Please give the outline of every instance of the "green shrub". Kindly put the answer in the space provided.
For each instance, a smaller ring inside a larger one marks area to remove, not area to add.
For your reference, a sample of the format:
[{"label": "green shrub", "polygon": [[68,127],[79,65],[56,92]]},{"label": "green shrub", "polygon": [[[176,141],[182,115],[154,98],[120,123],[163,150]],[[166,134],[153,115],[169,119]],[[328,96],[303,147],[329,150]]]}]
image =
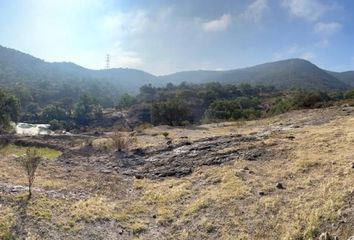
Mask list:
[{"label": "green shrub", "polygon": [[354,89],[350,89],[352,90],[347,91],[344,95],[345,98],[348,99],[354,99]]},{"label": "green shrub", "polygon": [[252,119],[257,118],[261,116],[261,112],[258,108],[260,103],[258,98],[239,97],[232,100],[217,100],[212,103],[207,110],[204,115],[205,119],[215,120],[219,119],[220,120],[229,120],[248,119]]},{"label": "green shrub", "polygon": [[287,112],[288,111],[292,108],[292,104],[289,100],[277,99],[274,105],[271,107],[270,112],[273,115],[275,115]]},{"label": "green shrub", "polygon": [[303,92],[298,92],[294,95],[293,100],[294,106],[301,109],[304,108],[313,108],[320,107],[326,105],[327,102],[331,100],[330,96],[326,93],[318,91],[313,91],[307,92],[301,91]]}]

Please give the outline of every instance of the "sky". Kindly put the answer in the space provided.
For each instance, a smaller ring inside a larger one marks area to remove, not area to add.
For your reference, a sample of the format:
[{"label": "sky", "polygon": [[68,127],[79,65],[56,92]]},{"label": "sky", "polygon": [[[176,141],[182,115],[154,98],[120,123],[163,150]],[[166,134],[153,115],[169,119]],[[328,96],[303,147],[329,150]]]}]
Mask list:
[{"label": "sky", "polygon": [[234,69],[289,58],[301,58],[309,60],[323,68],[336,71],[354,70],[354,1],[348,0],[171,0],[0,0],[0,45],[13,48],[50,62],[72,62],[88,68],[101,69],[105,67],[106,53],[111,55],[110,66],[140,69],[158,75],[168,74],[179,71],[203,69],[218,70]]}]

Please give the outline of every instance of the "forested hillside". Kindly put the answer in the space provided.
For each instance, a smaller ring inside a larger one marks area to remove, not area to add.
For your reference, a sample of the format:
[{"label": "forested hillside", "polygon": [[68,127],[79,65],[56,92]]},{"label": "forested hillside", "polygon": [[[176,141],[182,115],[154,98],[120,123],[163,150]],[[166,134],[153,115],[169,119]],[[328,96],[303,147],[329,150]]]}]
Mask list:
[{"label": "forested hillside", "polygon": [[26,109],[29,104],[36,104],[40,107],[60,102],[66,102],[66,104],[76,103],[82,94],[89,94],[96,98],[101,105],[108,107],[114,106],[118,96],[125,92],[136,93],[140,86],[147,83],[154,83],[155,77],[142,71],[129,69],[90,70],[71,63],[49,63],[18,51],[11,49],[0,47],[0,87],[12,92],[19,98],[22,108]]},{"label": "forested hillside", "polygon": [[[348,88],[349,82],[354,82],[354,75],[349,76],[342,82],[342,78],[338,78],[334,75],[330,74],[308,61],[300,59],[291,59],[281,61],[263,64],[251,67],[240,69],[225,71],[194,71],[177,73],[162,77],[166,80],[175,83],[179,83],[184,81],[196,83],[200,83],[213,81],[217,81],[223,83],[230,83],[237,84],[246,83],[255,85],[259,84],[263,85],[274,86],[280,89],[299,89],[329,91],[344,90]],[[342,76],[339,72],[338,76]]]},{"label": "forested hillside", "polygon": [[22,112],[33,114],[27,119],[32,119],[34,113],[42,114],[45,108],[60,107],[69,115],[80,100],[85,95],[92,99],[99,105],[103,107],[115,107],[118,103],[118,99],[126,93],[134,95],[138,93],[141,86],[151,84],[152,87],[160,87],[170,83],[177,85],[184,82],[203,84],[211,82],[218,82],[223,85],[228,84],[238,85],[242,83],[247,83],[254,87],[259,86],[266,86],[272,89],[291,91],[298,89],[307,90],[316,90],[328,92],[343,92],[354,85],[354,76],[352,72],[338,73],[326,71],[305,60],[293,59],[263,64],[247,68],[225,71],[199,71],[181,72],[164,76],[155,76],[139,70],[118,68],[117,69],[95,70],[86,69],[73,63],[64,62],[58,63],[50,63],[12,49],[0,47],[0,87],[16,96],[19,100]]}]

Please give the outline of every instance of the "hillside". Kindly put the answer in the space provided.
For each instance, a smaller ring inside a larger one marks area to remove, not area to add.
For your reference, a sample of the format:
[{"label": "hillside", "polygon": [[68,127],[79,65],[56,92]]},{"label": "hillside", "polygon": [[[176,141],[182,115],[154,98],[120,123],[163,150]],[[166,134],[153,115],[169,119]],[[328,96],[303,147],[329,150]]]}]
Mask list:
[{"label": "hillside", "polygon": [[93,70],[87,69],[73,63],[65,62],[58,62],[50,63],[15,50],[3,47],[0,46],[0,83],[5,84],[16,82],[29,82],[41,80],[57,83],[63,82],[72,83],[86,78],[91,79],[95,79],[98,83],[103,82],[111,84],[122,92],[127,91],[136,91],[138,87],[148,83],[155,83],[156,78],[154,76],[143,71],[125,68],[120,68],[104,70]]},{"label": "hillside", "polygon": [[[109,131],[100,136],[9,137],[4,135],[2,139],[12,143],[1,148],[0,175],[0,239],[202,239],[319,239],[320,234],[326,232],[336,239],[347,239],[354,234],[354,218],[353,197],[354,171],[352,146],[354,142],[354,107],[332,107],[325,109],[295,111],[264,120],[211,124],[187,128],[175,128],[164,126],[148,128],[140,132],[128,150],[117,152],[107,149],[104,144],[109,142]],[[27,145],[36,146],[41,155],[48,158],[38,168],[32,200],[26,201],[27,192],[24,172],[13,158],[24,153]],[[163,136],[162,132],[169,132],[170,142]]]},{"label": "hillside", "polygon": [[335,77],[308,61],[300,59],[291,59],[282,61],[267,63],[247,68],[225,71],[194,71],[178,73],[161,77],[167,81],[176,82],[188,81],[189,82],[198,83],[216,81],[224,83],[231,83],[236,84],[247,83],[257,85],[257,84],[274,86],[281,89],[307,89],[327,91],[345,90],[349,87],[347,83],[341,81]]},{"label": "hillside", "polygon": [[339,72],[335,72],[327,71],[327,72],[335,77],[339,80],[352,87],[354,87],[354,71]]},{"label": "hillside", "polygon": [[46,104],[66,98],[70,98],[75,101],[82,93],[87,92],[99,99],[102,104],[113,105],[109,103],[115,101],[121,94],[127,92],[136,94],[140,86],[150,83],[155,84],[156,77],[140,70],[119,68],[118,69],[98,70],[93,70],[87,69],[72,63],[49,63],[18,51],[0,46],[0,87],[12,90],[20,99],[23,104],[31,102],[42,104]]},{"label": "hillside", "polygon": [[125,93],[138,93],[140,87],[146,84],[151,84],[155,86],[163,86],[170,82],[176,84],[183,82],[198,83],[217,82],[235,84],[247,83],[255,85],[267,85],[282,89],[300,89],[328,91],[343,91],[354,85],[352,80],[353,72],[340,73],[328,72],[307,61],[299,59],[293,59],[263,64],[247,68],[225,71],[188,71],[162,76],[155,76],[146,72],[133,69],[119,68],[104,70],[92,70],[84,68],[73,63],[63,62],[50,63],[12,49],[0,47],[0,87],[10,90],[19,98],[23,107],[31,103],[39,104],[40,107],[69,100],[75,103],[83,93],[88,93],[97,98],[100,104],[106,107],[111,107],[115,105],[119,96]]}]

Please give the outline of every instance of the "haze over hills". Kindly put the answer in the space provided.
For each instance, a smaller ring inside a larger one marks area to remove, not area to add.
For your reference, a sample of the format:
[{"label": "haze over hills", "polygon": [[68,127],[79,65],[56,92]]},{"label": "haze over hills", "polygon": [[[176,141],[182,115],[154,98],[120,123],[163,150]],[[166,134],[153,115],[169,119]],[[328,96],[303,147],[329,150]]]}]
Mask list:
[{"label": "haze over hills", "polygon": [[338,72],[327,71],[327,72],[335,77],[339,80],[351,86],[352,87],[354,87],[354,71]]},{"label": "haze over hills", "polygon": [[91,70],[69,62],[58,62],[50,63],[13,49],[6,48],[0,46],[0,83],[3,84],[23,83],[37,81],[49,81],[53,83],[67,82],[71,84],[85,79],[96,80],[98,84],[104,83],[111,84],[122,91],[133,92],[142,85],[148,83],[154,84],[156,77],[143,71],[132,69],[119,68],[104,70]]},{"label": "haze over hills", "polygon": [[[105,70],[93,70],[82,67],[73,63],[63,62],[59,62],[49,63],[19,51],[3,47],[0,47],[0,84],[4,87],[11,87],[19,84],[32,86],[40,84],[47,86],[47,89],[56,89],[60,90],[63,84],[70,85],[78,89],[96,93],[104,91],[106,95],[113,96],[117,96],[123,92],[136,93],[143,84],[151,84],[155,86],[161,86],[170,82],[174,84],[178,84],[182,82],[197,83],[216,82],[238,84],[243,83],[269,85],[282,89],[309,89],[327,91],[345,90],[354,85],[354,72],[345,72],[341,73],[328,71],[321,69],[315,65],[308,61],[300,59],[292,59],[262,64],[251,67],[233,70],[221,71],[209,71],[205,70],[178,72],[173,74],[161,76],[156,76],[140,70],[124,68],[117,68]],[[100,86],[97,90],[98,83]]]},{"label": "haze over hills", "polygon": [[337,90],[344,90],[348,88],[350,84],[354,84],[354,75],[349,75],[345,73],[328,72],[320,68],[308,61],[301,59],[291,59],[268,63],[246,68],[226,71],[196,71],[176,73],[171,75],[165,76],[164,78],[172,82],[190,81],[195,83],[201,83],[216,80],[222,83],[229,83],[238,84],[243,83],[267,85],[271,85],[281,89],[307,89],[328,91]]}]

